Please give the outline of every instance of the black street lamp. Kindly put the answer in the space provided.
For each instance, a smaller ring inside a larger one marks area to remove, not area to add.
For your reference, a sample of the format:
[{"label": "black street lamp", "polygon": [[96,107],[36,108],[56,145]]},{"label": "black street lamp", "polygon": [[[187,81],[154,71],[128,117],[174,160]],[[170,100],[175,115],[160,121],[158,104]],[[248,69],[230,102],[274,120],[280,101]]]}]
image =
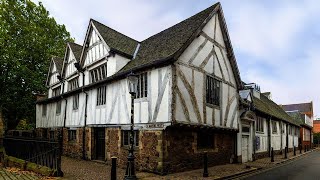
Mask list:
[{"label": "black street lamp", "polygon": [[128,78],[128,84],[129,92],[131,96],[131,117],[130,136],[130,142],[129,153],[127,159],[127,164],[125,176],[125,180],[136,180],[137,178],[135,174],[134,159],[135,159],[134,154],[134,129],[133,131],[134,123],[134,99],[137,91],[138,77],[134,74],[132,72],[128,75],[127,80]]}]

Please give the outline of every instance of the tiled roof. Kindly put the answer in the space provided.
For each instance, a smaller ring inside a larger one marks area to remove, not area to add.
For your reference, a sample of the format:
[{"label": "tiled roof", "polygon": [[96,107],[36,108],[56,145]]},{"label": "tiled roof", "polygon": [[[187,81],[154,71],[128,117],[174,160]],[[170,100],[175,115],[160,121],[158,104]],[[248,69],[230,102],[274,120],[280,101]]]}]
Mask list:
[{"label": "tiled roof", "polygon": [[261,112],[265,114],[271,115],[271,116],[284,121],[300,126],[300,122],[296,120],[287,114],[281,107],[271,100],[266,97],[265,95],[261,94],[260,97],[260,99],[256,97],[253,97],[253,104],[256,109]]},{"label": "tiled roof", "polygon": [[92,22],[97,29],[100,34],[109,47],[113,50],[126,54],[126,55],[131,57],[133,56],[135,51],[138,44],[138,41],[135,40],[111,28],[106,26],[99,22],[95,20],[91,19]]},{"label": "tiled roof", "polygon": [[82,50],[82,46],[78,44],[72,42],[68,42],[69,45],[77,61],[80,61],[81,52]]},{"label": "tiled roof", "polygon": [[128,63],[121,71],[125,71],[140,66],[153,63],[158,60],[168,59],[172,57],[188,40],[194,34],[197,29],[201,27],[205,20],[213,11],[219,4],[218,2],[212,6],[185,20],[148,38],[142,42],[137,55],[135,59]]},{"label": "tiled roof", "polygon": [[56,66],[58,73],[61,74],[61,72],[63,64],[63,59],[59,57],[54,56],[53,58],[52,56],[52,59]]},{"label": "tiled roof", "polygon": [[301,112],[311,112],[312,110],[312,102],[308,103],[306,103],[294,104],[282,105],[282,108],[286,111],[293,111],[297,110]]}]

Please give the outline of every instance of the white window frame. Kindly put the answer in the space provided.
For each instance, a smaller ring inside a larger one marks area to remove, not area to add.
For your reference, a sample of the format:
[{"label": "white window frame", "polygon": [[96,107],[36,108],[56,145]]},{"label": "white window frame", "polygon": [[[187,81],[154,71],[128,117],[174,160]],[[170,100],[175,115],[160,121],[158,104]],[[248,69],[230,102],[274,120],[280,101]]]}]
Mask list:
[{"label": "white window frame", "polygon": [[97,88],[97,93],[96,104],[97,106],[101,106],[106,104],[106,86],[102,86]]},{"label": "white window frame", "polygon": [[135,98],[136,99],[148,97],[148,74],[147,72],[143,72],[144,73],[140,73],[138,76],[137,92]]},{"label": "white window frame", "polygon": [[264,133],[264,123],[265,119],[259,116],[257,116],[256,123],[256,132]]}]

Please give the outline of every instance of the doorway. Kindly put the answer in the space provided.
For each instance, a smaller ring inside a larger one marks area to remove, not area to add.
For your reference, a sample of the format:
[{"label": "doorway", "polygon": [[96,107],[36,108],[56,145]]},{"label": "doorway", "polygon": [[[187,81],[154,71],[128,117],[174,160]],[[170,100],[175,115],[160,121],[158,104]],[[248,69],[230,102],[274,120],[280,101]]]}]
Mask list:
[{"label": "doorway", "polygon": [[242,138],[242,163],[248,162],[249,154],[249,136],[243,135]]},{"label": "doorway", "polygon": [[94,132],[95,146],[95,159],[99,160],[103,160],[104,162],[105,158],[105,128],[95,128]]}]

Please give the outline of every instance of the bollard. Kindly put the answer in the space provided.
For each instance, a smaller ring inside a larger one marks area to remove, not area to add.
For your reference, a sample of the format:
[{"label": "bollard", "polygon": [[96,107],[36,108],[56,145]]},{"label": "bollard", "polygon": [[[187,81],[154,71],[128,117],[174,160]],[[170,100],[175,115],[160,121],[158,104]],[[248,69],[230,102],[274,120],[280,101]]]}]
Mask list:
[{"label": "bollard", "polygon": [[306,144],[304,147],[304,152],[306,152]]},{"label": "bollard", "polygon": [[204,177],[208,177],[209,176],[208,171],[208,159],[207,152],[204,152],[203,158],[204,162],[203,160],[204,164],[203,178]]},{"label": "bollard", "polygon": [[111,157],[112,161],[111,168],[111,180],[116,180],[116,173],[117,175],[116,171],[117,159],[117,157]]},{"label": "bollard", "polygon": [[300,144],[299,146],[300,154],[302,154],[302,145]]},{"label": "bollard", "polygon": [[294,149],[294,156],[296,156],[296,147],[294,145],[293,149],[294,147],[293,151]]},{"label": "bollard", "polygon": [[272,147],[271,152],[271,162],[274,162],[274,152]]},{"label": "bollard", "polygon": [[287,159],[287,147],[285,147],[285,157],[283,158]]}]

